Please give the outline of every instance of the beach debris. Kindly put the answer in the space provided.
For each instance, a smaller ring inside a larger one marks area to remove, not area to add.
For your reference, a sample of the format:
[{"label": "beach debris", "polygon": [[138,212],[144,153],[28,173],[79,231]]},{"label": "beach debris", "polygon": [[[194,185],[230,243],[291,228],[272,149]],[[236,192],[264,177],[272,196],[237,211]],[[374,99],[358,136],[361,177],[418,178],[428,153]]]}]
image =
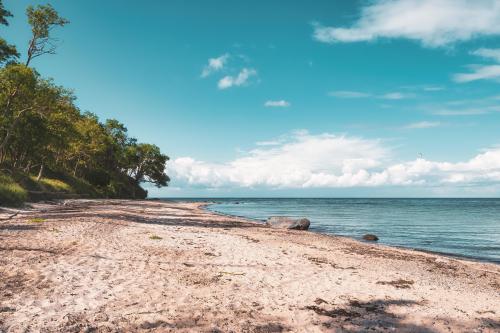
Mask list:
[{"label": "beach debris", "polygon": [[253,238],[250,237],[245,235],[242,235],[241,237],[251,242],[256,243],[260,242],[260,240]]},{"label": "beach debris", "polygon": [[378,304],[367,302],[369,303],[362,303],[357,300],[350,300],[349,303],[350,306],[353,307],[365,309],[368,312],[374,312],[379,310],[379,306]]},{"label": "beach debris", "polygon": [[16,211],[5,208],[0,208],[0,212],[2,212],[4,211],[10,214],[6,217],[4,217],[0,218],[0,220],[9,220],[13,218],[18,215],[18,214],[22,212],[19,210]]},{"label": "beach debris", "polygon": [[292,218],[284,216],[273,216],[268,218],[266,224],[272,228],[288,229],[297,230],[307,230],[310,225],[310,221],[306,218]]},{"label": "beach debris", "polygon": [[364,234],[362,238],[367,241],[378,241],[379,239],[376,235],[372,234]]},{"label": "beach debris", "polygon": [[149,238],[152,240],[161,240],[162,238],[162,237],[155,235],[151,235]]},{"label": "beach debris", "polygon": [[316,298],[314,302],[315,304],[319,305],[324,303],[328,304],[328,302],[321,298]]},{"label": "beach debris", "polygon": [[306,257],[308,260],[320,266],[320,264],[327,264],[329,263],[327,259],[326,258],[316,257]]},{"label": "beach debris", "polygon": [[481,315],[484,314],[495,314],[495,311],[491,310],[487,310],[483,311],[476,311],[476,313]]},{"label": "beach debris", "polygon": [[11,307],[5,306],[4,307],[0,307],[0,313],[5,312],[15,312],[16,310],[16,309]]},{"label": "beach debris", "polygon": [[411,280],[397,279],[399,280],[389,281],[377,281],[377,284],[384,285],[391,285],[399,289],[409,289],[414,283],[415,282]]},{"label": "beach debris", "polygon": [[225,271],[221,271],[220,274],[225,274],[230,275],[241,276],[246,275],[246,273],[230,272]]},{"label": "beach debris", "polygon": [[340,317],[353,318],[362,316],[361,315],[361,314],[357,312],[351,311],[346,310],[342,308],[339,308],[331,310],[327,310],[315,305],[311,305],[313,306],[306,306],[305,309],[314,311],[316,314],[324,316],[333,317],[331,318]]},{"label": "beach debris", "polygon": [[[244,332],[248,332],[267,333],[278,333],[285,332],[289,331],[286,327],[278,323],[269,323],[267,324],[254,326],[252,325],[245,325],[244,329],[243,330]],[[219,332],[218,329],[217,332]]]},{"label": "beach debris", "polygon": [[433,261],[435,261],[435,263],[442,264],[449,264],[450,262],[450,260],[442,258],[437,258]]}]

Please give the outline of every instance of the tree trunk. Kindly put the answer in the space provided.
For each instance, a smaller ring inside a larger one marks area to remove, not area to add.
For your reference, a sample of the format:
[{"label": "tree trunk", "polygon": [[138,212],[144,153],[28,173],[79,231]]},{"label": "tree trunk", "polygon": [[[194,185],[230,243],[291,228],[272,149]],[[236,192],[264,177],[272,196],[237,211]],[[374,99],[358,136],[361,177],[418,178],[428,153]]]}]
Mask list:
[{"label": "tree trunk", "polygon": [[31,109],[33,107],[29,107],[20,111],[18,114],[14,119],[12,123],[7,130],[6,134],[5,135],[0,144],[0,153],[2,156],[7,153],[6,152],[7,144],[19,120],[23,114],[25,112]]},{"label": "tree trunk", "polygon": [[33,55],[33,51],[35,44],[35,38],[33,37],[30,41],[28,49],[27,54],[28,55],[27,60],[25,64],[26,67],[28,67],[32,59]]},{"label": "tree trunk", "polygon": [[75,164],[75,166],[73,172],[73,176],[76,177],[77,173],[78,163],[79,165],[80,160],[79,158]]},{"label": "tree trunk", "polygon": [[32,161],[31,160],[29,161],[28,162],[24,170],[24,172],[28,174],[30,173],[31,165]]},{"label": "tree trunk", "polygon": [[43,162],[40,167],[38,175],[36,181],[39,182],[43,176],[44,166]]}]

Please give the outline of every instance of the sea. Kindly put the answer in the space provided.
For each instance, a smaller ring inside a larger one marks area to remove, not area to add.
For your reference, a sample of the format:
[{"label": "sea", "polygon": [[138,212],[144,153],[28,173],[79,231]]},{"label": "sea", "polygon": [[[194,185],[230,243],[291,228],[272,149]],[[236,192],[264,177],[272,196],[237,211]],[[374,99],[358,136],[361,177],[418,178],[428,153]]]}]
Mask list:
[{"label": "sea", "polygon": [[374,234],[378,236],[380,244],[434,252],[451,256],[495,263],[500,265],[500,199],[397,199],[323,198],[206,198],[195,200],[212,202],[206,209],[219,213],[247,218],[261,222],[272,216],[307,217],[311,222],[310,231],[321,233],[345,236],[360,240],[364,234]]}]

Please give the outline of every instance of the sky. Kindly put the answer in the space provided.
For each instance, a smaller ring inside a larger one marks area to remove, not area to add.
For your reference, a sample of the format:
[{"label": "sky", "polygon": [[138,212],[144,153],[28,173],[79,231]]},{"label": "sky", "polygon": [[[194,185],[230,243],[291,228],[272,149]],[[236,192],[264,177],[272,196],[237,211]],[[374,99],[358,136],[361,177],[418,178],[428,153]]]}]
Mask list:
[{"label": "sky", "polygon": [[[196,1],[54,0],[50,2],[71,24],[53,31],[59,40],[57,54],[36,58],[32,64],[42,74],[75,91],[80,110],[95,112],[101,119],[116,118],[127,125],[130,134],[141,141],[157,144],[170,158],[166,171],[172,179],[169,187],[160,189],[148,186],[150,196],[167,197],[498,197],[500,193],[500,0],[456,0],[288,1],[272,0],[234,1],[230,0]],[[31,0],[4,0],[4,6],[14,14],[9,26],[0,28],[8,41],[17,45],[23,56],[30,33],[24,12],[28,4],[44,4],[48,2]]]}]

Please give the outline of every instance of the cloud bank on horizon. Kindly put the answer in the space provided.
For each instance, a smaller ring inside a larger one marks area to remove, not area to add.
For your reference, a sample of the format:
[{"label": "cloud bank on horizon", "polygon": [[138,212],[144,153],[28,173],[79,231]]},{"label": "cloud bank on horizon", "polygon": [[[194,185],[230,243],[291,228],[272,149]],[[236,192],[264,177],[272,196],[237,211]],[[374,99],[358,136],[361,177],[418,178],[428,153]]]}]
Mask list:
[{"label": "cloud bank on horizon", "polygon": [[[317,135],[310,134],[306,131],[298,131],[265,144],[260,144],[240,157],[226,163],[209,163],[189,157],[181,157],[174,160],[168,165],[168,171],[176,180],[178,185],[198,186],[212,188],[237,187],[252,188],[257,187],[280,188],[325,188],[395,186],[436,186],[440,185],[455,186],[478,186],[500,182],[500,148],[491,148],[480,153],[468,160],[462,162],[430,161],[420,157],[406,162],[394,162],[390,147],[386,146],[382,141],[326,133]],[[414,128],[422,128],[436,125],[434,124],[415,124]]]}]

